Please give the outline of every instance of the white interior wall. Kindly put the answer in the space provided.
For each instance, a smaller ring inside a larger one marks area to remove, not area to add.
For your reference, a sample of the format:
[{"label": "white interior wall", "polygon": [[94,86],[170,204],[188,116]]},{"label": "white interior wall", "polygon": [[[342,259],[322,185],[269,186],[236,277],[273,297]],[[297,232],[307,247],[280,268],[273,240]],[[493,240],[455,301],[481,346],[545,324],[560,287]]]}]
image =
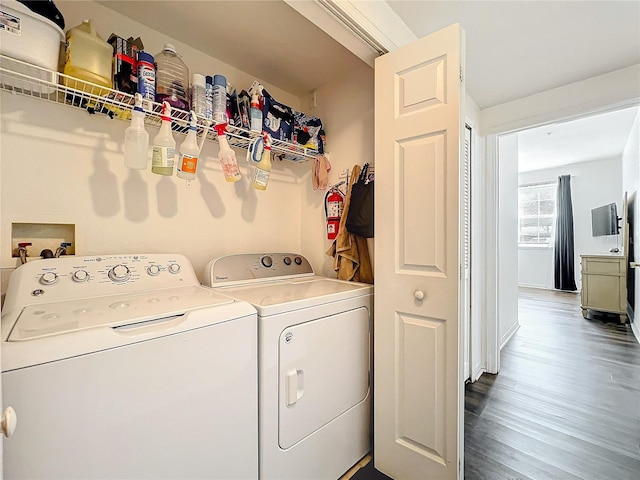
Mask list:
[{"label": "white interior wall", "polygon": [[[236,151],[244,180],[235,184],[225,182],[217,157],[218,143],[207,143],[202,153],[197,180],[189,187],[181,178],[156,176],[148,170],[140,172],[123,167],[123,135],[128,123],[79,110],[2,92],[0,116],[0,171],[1,175],[0,239],[0,265],[2,269],[2,293],[6,290],[9,275],[19,262],[11,256],[11,222],[71,223],[76,225],[76,254],[177,252],[185,254],[192,262],[201,281],[206,264],[211,258],[231,253],[258,251],[294,251],[312,255],[311,262],[316,270],[324,272],[323,248],[309,247],[308,229],[324,230],[324,224],[319,192],[311,194],[310,163],[274,162],[269,188],[264,192],[254,191],[247,180],[248,168],[244,163],[244,151]],[[221,73],[239,89],[248,87],[255,78],[197,50],[161,34],[93,2],[61,2],[59,6],[69,27],[77,25],[85,18],[91,18],[102,38],[114,32],[122,36],[140,36],[149,52],[159,52],[165,42],[173,42],[192,72]],[[336,87],[326,86],[327,93],[343,89],[350,93],[341,98],[343,112],[352,112],[350,124],[335,117],[323,119],[331,148],[338,158],[352,159],[354,152],[371,150],[366,134],[352,135],[354,131],[373,131],[372,120],[356,114],[368,101],[367,112],[372,110],[371,94],[357,84],[365,73],[341,79]],[[276,99],[305,112],[306,101],[268,84],[264,84]],[[147,127],[152,140],[158,129]],[[334,105],[327,103],[327,115]],[[175,135],[178,146],[183,137]]]},{"label": "white interior wall", "polygon": [[[317,91],[318,107],[308,113],[321,117],[327,131],[327,152],[331,167],[329,174],[329,184],[335,184],[346,179],[338,177],[346,168],[350,171],[355,164],[363,165],[366,161],[374,165],[374,70],[362,62],[358,67],[346,72],[343,78],[335,79],[331,84],[320,87]],[[324,201],[326,190],[312,191],[310,180],[306,183],[310,187],[304,189],[302,203],[301,244],[302,252],[311,262],[319,275],[336,277],[333,267],[333,258],[325,254],[331,245],[331,241],[327,239],[324,211]],[[370,256],[373,264],[373,241],[368,241]]]},{"label": "white interior wall", "polygon": [[500,350],[519,327],[518,316],[517,263],[517,241],[518,237],[517,224],[517,205],[518,139],[517,134],[500,135],[498,148],[499,174],[498,182],[499,190],[499,213],[498,236],[499,261],[498,265],[499,315],[498,335]]},{"label": "white interior wall", "polygon": [[[622,189],[627,192],[634,203],[634,222],[635,226],[634,237],[635,241],[634,248],[634,258],[636,262],[640,262],[640,112],[636,117],[624,150],[622,160]],[[640,268],[633,269],[635,277],[635,317],[631,325],[636,338],[640,343]]]},{"label": "white interior wall", "polygon": [[[575,276],[578,291],[581,287],[580,254],[607,253],[611,247],[621,246],[622,241],[615,236],[593,237],[591,230],[591,209],[613,202],[617,203],[619,216],[622,216],[622,166],[621,157],[615,157],[571,164],[553,168],[520,173],[518,177],[519,184],[544,181],[555,181],[561,175],[571,175],[571,183],[574,224]],[[552,289],[554,285],[553,246],[522,246],[518,247],[518,285]]]}]

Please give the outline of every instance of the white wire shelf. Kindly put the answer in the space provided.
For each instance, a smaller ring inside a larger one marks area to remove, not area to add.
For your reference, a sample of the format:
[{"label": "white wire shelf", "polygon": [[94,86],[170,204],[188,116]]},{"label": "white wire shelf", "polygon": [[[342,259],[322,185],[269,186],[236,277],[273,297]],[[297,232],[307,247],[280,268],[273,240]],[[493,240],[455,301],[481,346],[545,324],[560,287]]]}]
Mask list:
[{"label": "white wire shelf", "polygon": [[[85,109],[92,114],[102,114],[123,120],[130,120],[135,96],[85,81],[2,55],[0,55],[0,89],[21,95],[38,98],[47,101],[75,108]],[[282,160],[302,162],[317,156],[317,151],[300,145],[273,139],[271,148],[273,156]],[[242,149],[247,149],[252,140],[258,137],[260,133],[228,125],[226,135],[231,146]],[[145,100],[142,105],[145,112],[145,124],[157,127],[161,125],[162,104]],[[172,128],[176,132],[186,135],[190,121],[190,112],[172,108],[171,117],[173,121]],[[217,142],[217,134],[212,124],[208,126],[206,120],[198,117],[198,136],[206,134],[207,140]]]}]

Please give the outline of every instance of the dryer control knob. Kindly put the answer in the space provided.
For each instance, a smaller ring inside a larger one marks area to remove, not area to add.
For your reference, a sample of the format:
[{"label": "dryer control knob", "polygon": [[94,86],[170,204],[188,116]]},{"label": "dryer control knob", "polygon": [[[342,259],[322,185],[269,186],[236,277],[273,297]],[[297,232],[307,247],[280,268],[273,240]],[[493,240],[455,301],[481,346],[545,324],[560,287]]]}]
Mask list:
[{"label": "dryer control knob", "polygon": [[160,272],[160,267],[157,265],[149,265],[151,266],[147,267],[147,273],[151,276],[155,276],[159,274]]},{"label": "dryer control knob", "polygon": [[43,274],[42,274],[39,280],[40,283],[44,285],[51,285],[55,284],[58,280],[59,278],[57,274],[53,272],[47,272]]},{"label": "dryer control knob", "polygon": [[124,265],[120,264],[115,266],[109,271],[108,275],[111,280],[115,282],[123,282],[127,280],[130,276],[130,272],[129,268]]},{"label": "dryer control knob", "polygon": [[262,265],[267,268],[271,268],[273,264],[273,260],[272,257],[268,256],[263,256],[261,260]]},{"label": "dryer control knob", "polygon": [[284,257],[283,262],[284,260],[285,265],[290,266],[292,262],[290,257],[286,256],[288,257]]},{"label": "dryer control knob", "polygon": [[72,280],[80,283],[88,281],[90,276],[88,272],[85,270],[76,270],[72,275]]},{"label": "dryer control knob", "polygon": [[295,257],[294,260],[296,264],[296,265],[300,265],[302,264],[302,260],[301,257]]},{"label": "dryer control knob", "polygon": [[169,272],[173,274],[175,274],[179,273],[181,269],[180,265],[176,263],[171,263],[173,264],[169,264],[168,269]]}]

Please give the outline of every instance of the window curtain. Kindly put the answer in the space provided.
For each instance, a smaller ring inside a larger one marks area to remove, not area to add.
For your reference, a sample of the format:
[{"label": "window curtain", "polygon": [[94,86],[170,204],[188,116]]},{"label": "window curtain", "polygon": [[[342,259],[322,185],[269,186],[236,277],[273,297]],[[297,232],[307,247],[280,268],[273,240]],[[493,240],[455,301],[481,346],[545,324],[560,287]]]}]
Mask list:
[{"label": "window curtain", "polygon": [[570,175],[562,175],[558,179],[556,202],[557,215],[554,236],[555,243],[554,258],[554,278],[555,288],[560,290],[573,291],[578,290],[575,283],[574,264],[574,234],[570,179]]}]

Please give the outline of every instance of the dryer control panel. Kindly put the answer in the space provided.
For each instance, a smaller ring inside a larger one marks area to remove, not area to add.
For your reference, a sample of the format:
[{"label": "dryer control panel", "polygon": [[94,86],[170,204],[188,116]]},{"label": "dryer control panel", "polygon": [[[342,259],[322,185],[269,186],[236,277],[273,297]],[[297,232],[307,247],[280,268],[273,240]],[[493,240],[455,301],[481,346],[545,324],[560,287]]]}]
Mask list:
[{"label": "dryer control panel", "polygon": [[252,254],[239,254],[226,256],[215,259],[208,264],[206,272],[206,281],[208,286],[232,285],[238,283],[245,283],[253,281],[266,281],[272,279],[279,279],[291,277],[310,276],[314,275],[313,269],[308,261],[304,256],[294,253],[256,253]]}]

